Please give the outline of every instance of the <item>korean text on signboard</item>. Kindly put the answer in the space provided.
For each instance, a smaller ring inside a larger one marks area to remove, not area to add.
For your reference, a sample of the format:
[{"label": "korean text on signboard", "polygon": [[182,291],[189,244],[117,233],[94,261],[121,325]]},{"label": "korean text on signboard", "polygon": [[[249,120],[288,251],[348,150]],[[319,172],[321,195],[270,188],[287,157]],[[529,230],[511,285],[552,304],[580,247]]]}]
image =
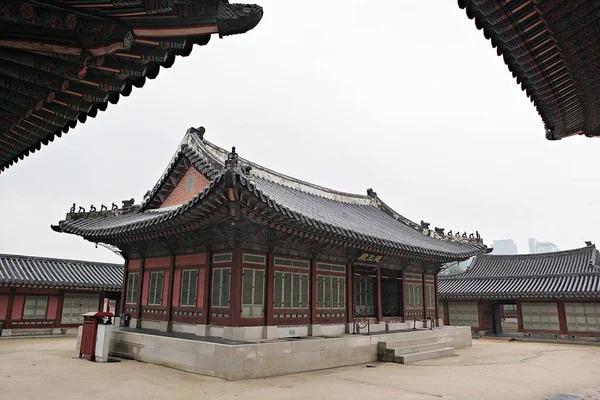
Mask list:
[{"label": "korean text on signboard", "polygon": [[358,255],[358,258],[354,261],[358,263],[375,264],[380,264],[383,260],[383,255],[374,254],[372,253],[363,252]]}]

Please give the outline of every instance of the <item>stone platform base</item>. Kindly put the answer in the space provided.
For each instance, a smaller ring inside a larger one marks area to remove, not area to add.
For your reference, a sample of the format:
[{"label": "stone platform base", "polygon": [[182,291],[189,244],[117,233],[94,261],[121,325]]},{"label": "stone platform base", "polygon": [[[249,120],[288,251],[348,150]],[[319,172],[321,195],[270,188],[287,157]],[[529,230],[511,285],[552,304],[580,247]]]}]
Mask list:
[{"label": "stone platform base", "polygon": [[186,338],[174,337],[174,333],[168,335],[115,328],[110,339],[110,355],[166,366],[190,372],[223,378],[231,381],[289,374],[372,362],[378,360],[378,343],[383,340],[398,340],[406,338],[435,335],[439,341],[457,349],[471,346],[471,331],[469,327],[443,327],[432,330],[420,330],[366,335],[360,334],[344,334],[337,338],[310,337],[236,342],[219,338],[201,337],[190,335]]},{"label": "stone platform base", "polygon": [[60,335],[75,335],[79,332],[77,327],[72,328],[25,328],[7,329],[3,329],[1,335],[3,337],[35,336]]}]

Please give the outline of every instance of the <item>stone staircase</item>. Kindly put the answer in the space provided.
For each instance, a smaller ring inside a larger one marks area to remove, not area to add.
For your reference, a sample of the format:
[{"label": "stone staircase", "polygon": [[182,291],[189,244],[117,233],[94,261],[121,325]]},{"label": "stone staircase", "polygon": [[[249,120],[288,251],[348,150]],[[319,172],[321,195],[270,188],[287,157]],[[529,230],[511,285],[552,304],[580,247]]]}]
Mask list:
[{"label": "stone staircase", "polygon": [[380,341],[378,344],[378,354],[380,361],[394,362],[404,364],[428,359],[455,356],[455,349],[444,342],[439,341],[438,337],[432,331],[417,331],[415,332],[407,332],[405,337],[401,339],[386,341]]}]

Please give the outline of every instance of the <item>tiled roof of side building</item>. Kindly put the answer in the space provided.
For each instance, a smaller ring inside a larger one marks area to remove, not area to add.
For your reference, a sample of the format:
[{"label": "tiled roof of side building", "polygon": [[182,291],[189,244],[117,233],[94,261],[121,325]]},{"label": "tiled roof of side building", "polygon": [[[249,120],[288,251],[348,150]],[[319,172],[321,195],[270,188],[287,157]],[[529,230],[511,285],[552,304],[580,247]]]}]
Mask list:
[{"label": "tiled roof of side building", "polygon": [[0,286],[37,286],[95,290],[121,290],[124,268],[122,264],[117,264],[61,259],[16,255],[0,254]]},{"label": "tiled roof of side building", "polygon": [[[441,235],[423,227],[398,214],[382,202],[372,190],[366,195],[362,195],[340,192],[296,179],[274,171],[240,157],[238,162],[247,172],[237,174],[236,182],[273,209],[301,222],[330,233],[335,233],[349,238],[367,241],[379,246],[404,249],[411,252],[457,259],[465,258],[485,252],[486,248],[479,239]],[[60,231],[88,236],[92,233],[106,235],[112,230],[121,232],[125,229],[136,229],[165,221],[176,217],[193,208],[194,204],[210,196],[210,192],[222,182],[222,171],[230,153],[204,139],[204,129],[189,129],[177,153],[156,185],[147,195],[138,213],[133,216],[120,216],[94,220],[63,221],[58,227]],[[165,198],[165,184],[172,188],[177,183],[177,179],[171,179],[174,175],[180,179],[183,173],[180,165],[188,163],[213,180],[210,185],[193,200],[174,209],[161,209],[159,198]],[[131,224],[122,222],[127,218],[132,219],[141,218],[143,222]]]},{"label": "tiled roof of side building", "polygon": [[598,252],[593,244],[582,248],[549,253],[521,255],[481,255],[476,257],[464,273],[439,277],[439,294],[441,299],[479,299],[565,297],[595,297],[600,298],[600,261]]}]

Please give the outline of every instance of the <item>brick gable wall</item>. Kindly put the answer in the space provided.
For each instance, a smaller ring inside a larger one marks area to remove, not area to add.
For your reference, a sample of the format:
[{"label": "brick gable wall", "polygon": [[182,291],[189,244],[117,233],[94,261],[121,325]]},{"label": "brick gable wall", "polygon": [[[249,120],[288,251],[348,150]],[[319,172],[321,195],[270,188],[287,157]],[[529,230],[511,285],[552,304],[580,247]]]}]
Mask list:
[{"label": "brick gable wall", "polygon": [[[183,204],[190,200],[211,183],[199,172],[195,168],[191,167],[186,173],[175,188],[160,206],[159,208],[174,206]],[[191,190],[187,191],[188,187],[188,179],[193,179],[193,182],[191,186]]]}]

